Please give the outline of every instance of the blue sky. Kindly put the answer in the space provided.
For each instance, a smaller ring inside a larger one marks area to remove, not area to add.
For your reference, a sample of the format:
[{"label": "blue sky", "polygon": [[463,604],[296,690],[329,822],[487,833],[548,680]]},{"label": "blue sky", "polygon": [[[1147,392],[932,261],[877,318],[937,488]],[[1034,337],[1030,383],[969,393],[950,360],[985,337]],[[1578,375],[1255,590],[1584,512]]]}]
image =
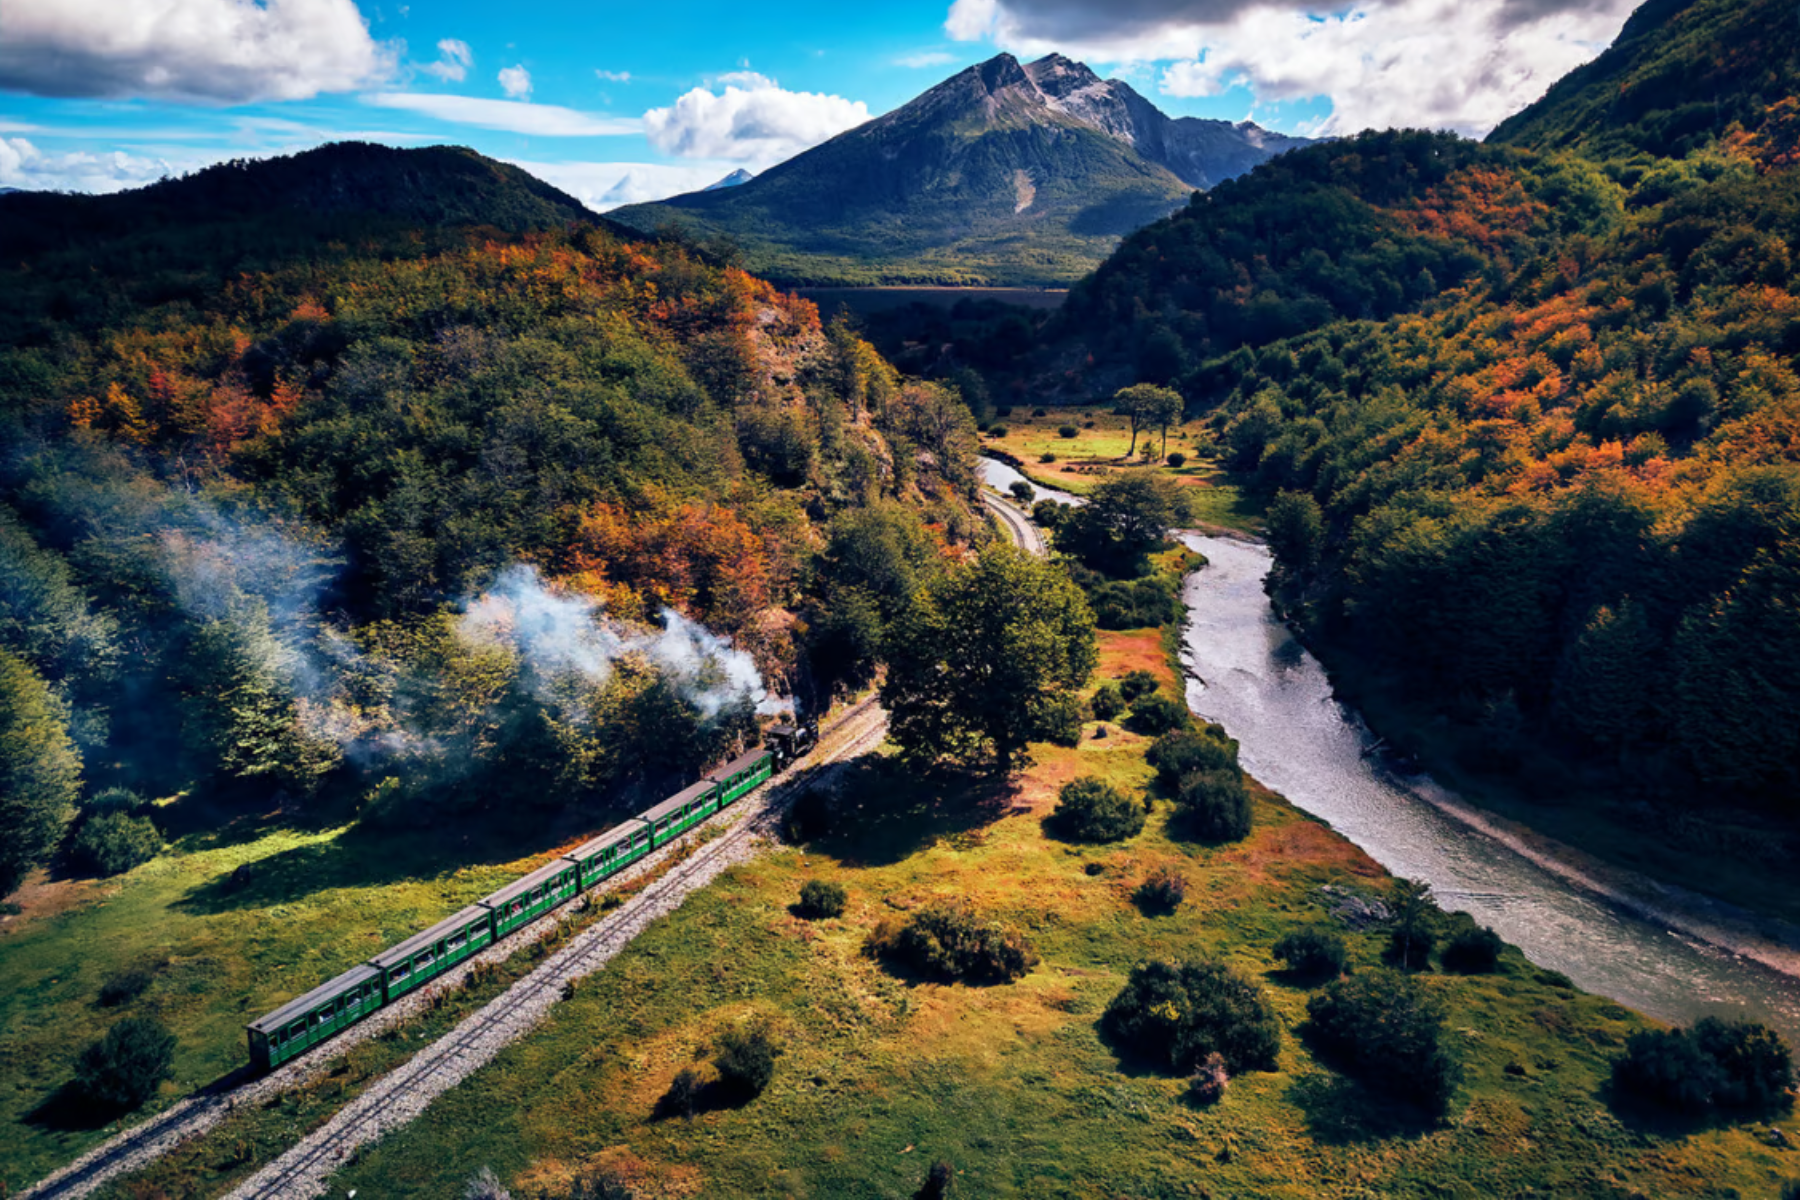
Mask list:
[{"label": "blue sky", "polygon": [[1626,0],[1389,0],[1320,11],[1289,0],[878,0],[866,4],[787,0],[756,5],[699,0],[567,3],[355,0],[3,0],[0,4],[0,186],[110,191],[228,158],[285,152],[344,137],[407,145],[456,142],[522,165],[597,206],[688,191],[744,166],[756,171],[899,104],[960,69],[1006,49],[1028,59],[1056,49],[1130,82],[1170,114],[1245,119],[1288,132],[1349,132],[1369,124],[1426,124],[1479,133],[1607,44],[1630,7]]}]

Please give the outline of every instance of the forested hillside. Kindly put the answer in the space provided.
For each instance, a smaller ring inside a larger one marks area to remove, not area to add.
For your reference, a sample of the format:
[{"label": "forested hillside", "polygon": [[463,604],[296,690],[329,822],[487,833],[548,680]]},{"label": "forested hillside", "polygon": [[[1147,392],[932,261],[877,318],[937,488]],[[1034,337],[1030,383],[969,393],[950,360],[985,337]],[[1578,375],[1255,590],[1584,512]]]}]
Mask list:
[{"label": "forested hillside", "polygon": [[1178,382],[1192,413],[1209,413],[1233,465],[1267,492],[1280,595],[1351,679],[1397,687],[1419,724],[1481,771],[1526,774],[1526,788],[1563,794],[1604,783],[1643,799],[1667,830],[1781,866],[1792,864],[1793,834],[1723,834],[1718,807],[1755,806],[1790,832],[1800,820],[1800,623],[1793,605],[1800,573],[1800,305],[1791,258],[1800,230],[1787,115],[1794,107],[1792,14],[1775,4],[1647,4],[1614,49],[1480,145],[1445,136],[1382,134],[1292,153],[1136,235],[1074,294],[1051,334],[1079,338],[1092,360],[1059,351],[1064,384],[1097,392],[1133,377]]},{"label": "forested hillside", "polygon": [[[84,274],[79,249],[43,250],[0,279],[0,293],[61,297],[34,312],[19,302],[0,359],[0,733],[10,748],[1,893],[55,853],[76,802],[114,785],[151,797],[186,792],[260,812],[271,804],[405,821],[511,801],[601,807],[695,770],[752,734],[751,715],[826,694],[834,682],[809,670],[809,638],[838,636],[834,667],[854,673],[880,627],[882,595],[902,595],[950,549],[985,535],[968,507],[974,484],[970,419],[952,391],[904,381],[845,328],[822,326],[815,307],[676,245],[628,242],[595,225],[507,235],[466,195],[443,224],[398,232],[387,214],[348,207],[321,239],[269,264],[201,253],[162,297],[123,289],[99,250]],[[282,162],[238,191],[289,187],[294,167]],[[204,202],[216,179],[163,184]]]}]

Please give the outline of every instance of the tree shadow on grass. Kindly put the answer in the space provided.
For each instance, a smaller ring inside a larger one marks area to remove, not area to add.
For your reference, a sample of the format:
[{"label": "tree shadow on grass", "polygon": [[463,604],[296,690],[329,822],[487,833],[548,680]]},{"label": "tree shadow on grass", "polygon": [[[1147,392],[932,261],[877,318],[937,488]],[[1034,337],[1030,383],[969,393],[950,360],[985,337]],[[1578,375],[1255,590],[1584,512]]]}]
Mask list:
[{"label": "tree shadow on grass", "polygon": [[65,1083],[23,1117],[24,1122],[49,1132],[90,1132],[101,1128],[126,1115],[132,1110],[99,1104],[87,1096],[72,1080]]},{"label": "tree shadow on grass", "polygon": [[1309,1134],[1316,1143],[1339,1146],[1373,1143],[1395,1139],[1420,1137],[1439,1127],[1440,1123],[1417,1107],[1374,1090],[1355,1079],[1334,1073],[1319,1072],[1301,1076],[1289,1086],[1285,1097],[1303,1112]]},{"label": "tree shadow on grass", "polygon": [[845,764],[844,772],[816,807],[819,825],[804,832],[805,841],[812,848],[845,863],[866,866],[894,865],[942,839],[953,841],[994,824],[1011,810],[1018,791],[1017,784],[990,776],[955,772],[914,772],[888,758],[868,755]]}]

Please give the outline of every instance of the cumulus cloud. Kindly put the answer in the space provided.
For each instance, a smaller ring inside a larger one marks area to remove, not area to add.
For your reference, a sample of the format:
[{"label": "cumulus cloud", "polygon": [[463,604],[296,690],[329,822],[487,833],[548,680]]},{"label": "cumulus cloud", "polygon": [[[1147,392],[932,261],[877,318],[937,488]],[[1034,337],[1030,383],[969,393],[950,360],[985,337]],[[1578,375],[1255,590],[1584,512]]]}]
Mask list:
[{"label": "cumulus cloud", "polygon": [[384,92],[362,96],[362,101],[373,106],[414,112],[446,122],[544,137],[575,137],[629,135],[643,132],[643,124],[635,118],[620,118],[583,112],[559,106],[445,94]]},{"label": "cumulus cloud", "polygon": [[957,55],[947,51],[933,50],[898,57],[894,61],[896,65],[912,69],[921,69],[946,65],[957,61]]},{"label": "cumulus cloud", "polygon": [[466,43],[457,39],[443,39],[436,44],[441,56],[438,61],[425,65],[424,70],[447,82],[460,82],[466,78],[468,70],[473,64],[472,51]]},{"label": "cumulus cloud", "polygon": [[733,168],[729,163],[551,162],[523,160],[509,160],[515,165],[575,197],[592,210],[602,212],[625,204],[651,202],[702,189],[720,179]]},{"label": "cumulus cloud", "polygon": [[663,153],[692,158],[709,158],[766,165],[782,160],[870,119],[866,104],[832,95],[786,91],[766,76],[747,70],[722,75],[715,83],[722,91],[696,88],[682,96],[670,107],[652,109],[644,115],[644,129],[652,144]]},{"label": "cumulus cloud", "polygon": [[527,100],[533,86],[528,70],[522,65],[501,69],[498,73],[498,79],[503,89],[510,98],[517,100]]},{"label": "cumulus cloud", "polygon": [[1100,7],[1078,0],[954,0],[944,28],[956,40],[987,40],[1033,57],[1053,50],[1099,61],[1170,62],[1159,78],[1165,95],[1206,97],[1242,84],[1262,103],[1327,96],[1334,108],[1318,132],[1341,134],[1392,126],[1448,128],[1477,136],[1542,95],[1551,83],[1601,51],[1616,35],[1637,0],[1356,0],[1342,7],[1312,7],[1296,0],[1117,0]]},{"label": "cumulus cloud", "polygon": [[352,90],[391,75],[397,59],[395,47],[375,42],[353,0],[116,0],[8,0],[0,6],[0,88],[54,97],[154,98],[229,104],[310,98],[320,93]]},{"label": "cumulus cloud", "polygon": [[143,186],[200,164],[196,163],[174,164],[164,158],[135,155],[119,151],[96,153],[81,151],[46,153],[24,137],[0,137],[0,187],[42,191],[70,191],[106,193]]},{"label": "cumulus cloud", "polygon": [[630,71],[612,71],[600,69],[595,69],[595,76],[604,81],[620,83],[629,83],[632,77]]}]

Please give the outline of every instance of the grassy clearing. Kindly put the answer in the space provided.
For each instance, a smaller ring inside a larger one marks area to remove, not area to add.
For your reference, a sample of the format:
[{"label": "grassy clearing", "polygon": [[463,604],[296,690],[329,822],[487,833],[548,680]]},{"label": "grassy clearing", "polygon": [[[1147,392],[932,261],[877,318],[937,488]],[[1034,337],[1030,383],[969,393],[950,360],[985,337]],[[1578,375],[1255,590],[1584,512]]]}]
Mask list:
[{"label": "grassy clearing", "polygon": [[[1024,464],[1020,471],[1036,483],[1085,496],[1111,470],[1143,464],[1141,457],[1128,457],[1131,441],[1129,420],[1102,407],[1044,408],[1045,417],[1032,416],[1034,409],[1022,407],[995,421],[1007,429],[1005,438],[984,437],[984,445],[1010,453]],[[1153,468],[1189,486],[1197,524],[1249,531],[1260,528],[1260,511],[1216,464],[1204,426],[1196,422],[1169,430],[1168,453],[1182,452],[1188,460],[1180,469],[1169,467],[1161,456],[1162,439],[1155,431],[1139,431],[1138,450],[1151,443],[1158,449]],[[1063,438],[1058,429],[1073,425],[1078,431],[1076,438]],[[1040,461],[1046,452],[1057,457],[1051,464]]]},{"label": "grassy clearing", "polygon": [[[1048,839],[1042,825],[1062,781],[1090,772],[1135,789],[1149,781],[1140,737],[1090,725],[1079,749],[1039,747],[1037,764],[1007,786],[917,782],[875,763],[843,794],[855,809],[837,834],[742,865],[648,932],[536,1033],[339,1175],[336,1185],[366,1195],[451,1195],[479,1166],[492,1165],[520,1196],[603,1162],[633,1174],[646,1196],[910,1196],[934,1158],[955,1163],[963,1190],[974,1196],[1477,1197],[1481,1196],[1771,1196],[1791,1154],[1765,1147],[1744,1128],[1676,1127],[1614,1115],[1601,1098],[1609,1057],[1642,1021],[1608,1001],[1579,994],[1507,950],[1499,975],[1428,980],[1447,1000],[1469,1080],[1447,1125],[1426,1128],[1316,1062],[1295,1033],[1308,993],[1276,972],[1269,949],[1288,928],[1317,919],[1318,884],[1380,889],[1383,871],[1348,843],[1269,793],[1257,790],[1257,832],[1243,844],[1210,849],[1170,839],[1162,803],[1144,833],[1122,845],[1078,848]],[[1137,960],[1202,953],[1220,956],[1267,987],[1288,1028],[1277,1072],[1236,1078],[1219,1107],[1195,1109],[1184,1098],[1185,1083],[1121,1062],[1096,1032],[1097,1018]],[[1026,930],[1045,961],[1019,984],[994,987],[943,986],[899,979],[859,952],[875,922],[952,894]],[[788,1042],[770,1090],[751,1103],[686,1119],[656,1120],[657,1100],[721,1028],[754,1014],[772,1019]],[[1145,916],[1129,899],[1139,880],[1164,863],[1186,872],[1194,884],[1187,903],[1170,916]],[[1158,631],[1104,635],[1103,676],[1150,665],[1169,680]],[[843,882],[851,897],[843,918],[807,922],[790,910],[804,881]],[[1375,963],[1380,935],[1349,935],[1356,966]]]},{"label": "grassy clearing", "polygon": [[[177,1035],[176,1076],[148,1106],[125,1120],[131,1123],[247,1063],[242,1024],[509,881],[549,856],[531,852],[552,838],[542,830],[484,828],[383,833],[354,828],[308,831],[220,821],[222,831],[181,835],[171,852],[115,880],[39,883],[20,893],[25,912],[0,924],[0,1160],[0,1183],[17,1190],[114,1133],[116,1126],[95,1127],[58,1098],[81,1048],[123,1015],[155,1015]],[[98,995],[107,978],[133,968],[147,970],[154,981],[140,997],[114,1009],[99,1005]],[[205,824],[199,814],[170,812],[170,824]],[[248,879],[230,882],[241,866]]]}]

